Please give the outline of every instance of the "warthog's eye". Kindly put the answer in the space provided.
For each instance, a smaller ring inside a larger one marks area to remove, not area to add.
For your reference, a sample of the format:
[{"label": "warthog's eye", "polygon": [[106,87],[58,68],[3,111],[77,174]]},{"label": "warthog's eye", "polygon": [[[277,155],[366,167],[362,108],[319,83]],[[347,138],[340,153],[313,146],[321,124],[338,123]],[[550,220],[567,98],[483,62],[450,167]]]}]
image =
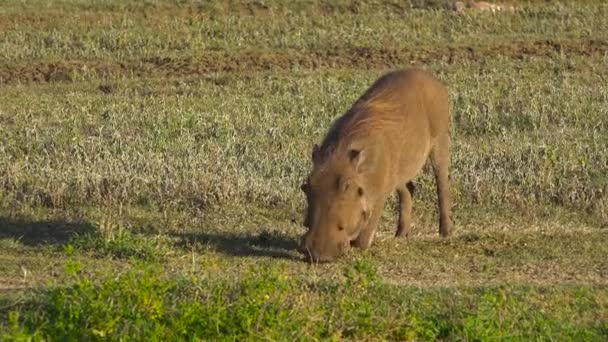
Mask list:
[{"label": "warthog's eye", "polygon": [[358,191],[359,196],[363,196],[364,192],[364,190],[360,187],[359,186]]},{"label": "warthog's eye", "polygon": [[339,224],[338,229],[339,231],[343,231],[344,229],[344,227],[340,225]]},{"label": "warthog's eye", "polygon": [[369,215],[368,211],[364,210],[363,210],[361,215],[362,215],[363,220],[367,220],[369,216]]}]

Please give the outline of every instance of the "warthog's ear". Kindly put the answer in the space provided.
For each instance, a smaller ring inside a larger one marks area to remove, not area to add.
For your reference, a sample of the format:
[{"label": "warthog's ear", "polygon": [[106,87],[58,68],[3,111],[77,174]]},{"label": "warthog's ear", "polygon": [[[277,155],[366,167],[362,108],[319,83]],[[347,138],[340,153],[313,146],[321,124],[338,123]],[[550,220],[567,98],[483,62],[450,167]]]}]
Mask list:
[{"label": "warthog's ear", "polygon": [[348,188],[350,184],[349,180],[345,179],[344,177],[338,176],[337,181],[337,187],[340,192],[345,193]]},{"label": "warthog's ear", "polygon": [[366,160],[366,153],[365,149],[350,149],[348,153],[348,156],[351,163],[354,167],[357,172],[361,173],[363,170],[363,166]]}]

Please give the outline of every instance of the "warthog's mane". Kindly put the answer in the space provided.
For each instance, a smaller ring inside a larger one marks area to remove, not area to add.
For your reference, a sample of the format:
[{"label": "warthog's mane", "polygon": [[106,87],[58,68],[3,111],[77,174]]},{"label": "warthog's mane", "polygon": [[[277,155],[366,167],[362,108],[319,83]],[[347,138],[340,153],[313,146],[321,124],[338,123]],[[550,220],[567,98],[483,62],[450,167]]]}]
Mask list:
[{"label": "warthog's mane", "polygon": [[399,108],[398,104],[381,101],[371,101],[367,100],[358,102],[352,107],[342,121],[337,122],[328,136],[322,147],[323,161],[319,166],[318,172],[324,172],[336,161],[340,161],[348,156],[348,151],[352,146],[353,142],[365,142],[370,143],[379,138],[380,132],[386,132],[389,127],[398,127],[397,116],[391,114]]},{"label": "warthog's mane", "polygon": [[396,112],[403,110],[403,101],[399,98],[400,94],[399,90],[402,79],[392,72],[379,79],[362,95],[355,101],[347,113],[334,122],[321,147],[322,160],[318,168],[318,172],[324,172],[330,166],[348,156],[348,149],[352,147],[354,142],[361,147],[379,138],[388,131],[400,127],[398,122],[400,115],[396,115]]}]

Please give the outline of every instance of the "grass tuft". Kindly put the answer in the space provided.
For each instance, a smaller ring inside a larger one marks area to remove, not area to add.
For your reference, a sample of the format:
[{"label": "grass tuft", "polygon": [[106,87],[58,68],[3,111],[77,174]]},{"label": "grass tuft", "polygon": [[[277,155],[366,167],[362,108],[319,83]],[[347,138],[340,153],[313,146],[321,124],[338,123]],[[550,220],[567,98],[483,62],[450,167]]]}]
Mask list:
[{"label": "grass tuft", "polygon": [[[173,1],[4,0],[0,14],[0,340],[342,340],[608,340],[608,261],[608,86],[608,18],[606,1],[498,1],[515,5],[515,12],[453,12],[450,0],[297,1]],[[373,245],[366,251],[355,251],[332,264],[308,265],[294,249],[301,234],[305,199],[299,187],[310,168],[310,149],[332,123],[384,71],[411,65],[422,66],[448,86],[452,116],[450,185],[454,196],[455,237],[438,238],[435,182],[429,166],[414,181],[413,231],[410,240],[394,239],[397,203],[391,197]]]}]

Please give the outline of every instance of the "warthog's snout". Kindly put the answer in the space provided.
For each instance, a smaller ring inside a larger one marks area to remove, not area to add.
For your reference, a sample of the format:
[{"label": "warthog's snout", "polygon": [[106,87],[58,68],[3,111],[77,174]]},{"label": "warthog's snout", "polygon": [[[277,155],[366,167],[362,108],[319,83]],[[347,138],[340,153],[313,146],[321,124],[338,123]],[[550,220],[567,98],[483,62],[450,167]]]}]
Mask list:
[{"label": "warthog's snout", "polygon": [[321,257],[320,259],[318,254],[311,245],[310,240],[306,237],[308,236],[304,236],[301,240],[301,241],[297,248],[299,252],[303,255],[305,260],[308,262],[323,262]]},{"label": "warthog's snout", "polygon": [[350,245],[350,243],[339,243],[332,247],[334,248],[328,248],[327,244],[322,244],[322,248],[323,252],[320,252],[313,242],[311,238],[307,236],[304,236],[301,241],[297,248],[297,249],[304,257],[307,262],[315,263],[319,263],[330,262],[334,260],[338,257],[342,255]]}]

